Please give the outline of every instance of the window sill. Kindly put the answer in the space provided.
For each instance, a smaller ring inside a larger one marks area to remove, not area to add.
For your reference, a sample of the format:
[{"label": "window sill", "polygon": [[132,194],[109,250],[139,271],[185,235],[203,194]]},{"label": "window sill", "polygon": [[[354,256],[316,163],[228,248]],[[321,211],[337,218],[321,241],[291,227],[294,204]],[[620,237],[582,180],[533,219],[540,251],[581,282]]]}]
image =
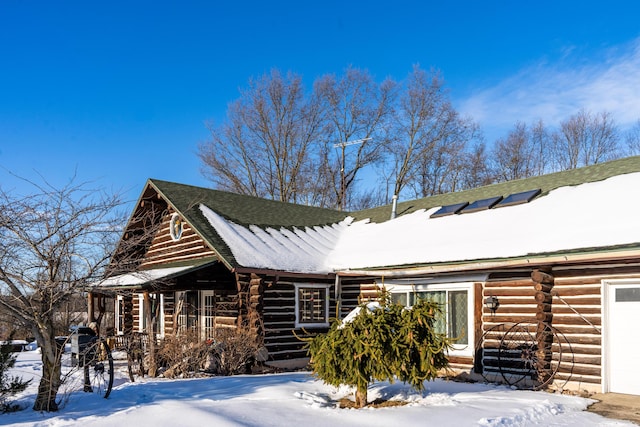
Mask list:
[{"label": "window sill", "polygon": [[295,322],[295,327],[300,329],[305,328],[327,328],[331,325],[327,322],[328,323],[299,323]]}]

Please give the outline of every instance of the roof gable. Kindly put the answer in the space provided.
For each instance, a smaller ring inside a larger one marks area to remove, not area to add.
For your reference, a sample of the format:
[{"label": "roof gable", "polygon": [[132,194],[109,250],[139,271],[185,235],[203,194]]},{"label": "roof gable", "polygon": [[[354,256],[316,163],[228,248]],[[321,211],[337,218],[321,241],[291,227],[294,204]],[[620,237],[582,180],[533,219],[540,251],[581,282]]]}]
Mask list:
[{"label": "roof gable", "polygon": [[230,268],[239,266],[233,252],[225,240],[221,238],[219,233],[205,217],[200,207],[205,206],[215,212],[224,219],[243,226],[255,226],[265,229],[270,227],[276,229],[285,228],[322,226],[336,223],[344,219],[347,214],[339,211],[275,201],[251,196],[192,186],[154,179],[149,179],[147,186],[154,189],[157,193],[172,206],[217,254],[220,259]]}]

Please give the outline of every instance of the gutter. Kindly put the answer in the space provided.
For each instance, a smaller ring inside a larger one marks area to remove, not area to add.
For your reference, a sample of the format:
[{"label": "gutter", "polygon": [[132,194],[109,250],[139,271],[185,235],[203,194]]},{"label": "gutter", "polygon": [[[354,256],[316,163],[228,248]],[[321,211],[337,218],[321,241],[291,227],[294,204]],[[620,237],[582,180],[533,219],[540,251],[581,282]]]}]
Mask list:
[{"label": "gutter", "polygon": [[261,268],[256,268],[239,266],[231,269],[231,273],[248,274],[252,273],[272,277],[308,278],[332,280],[336,277],[336,272],[329,272],[325,273],[313,272],[308,273],[302,272],[294,272],[282,270],[277,270]]},{"label": "gutter", "polygon": [[352,269],[336,270],[336,274],[342,277],[354,277],[358,276],[375,277],[398,278],[441,273],[446,273],[496,269],[497,268],[506,268],[529,267],[541,265],[593,262],[600,261],[613,261],[631,258],[640,258],[640,249],[632,250],[617,250],[599,253],[578,253],[562,255],[545,255],[531,256],[513,259],[461,262],[457,263],[437,264],[426,266],[407,267],[399,266],[395,267],[363,269]]}]

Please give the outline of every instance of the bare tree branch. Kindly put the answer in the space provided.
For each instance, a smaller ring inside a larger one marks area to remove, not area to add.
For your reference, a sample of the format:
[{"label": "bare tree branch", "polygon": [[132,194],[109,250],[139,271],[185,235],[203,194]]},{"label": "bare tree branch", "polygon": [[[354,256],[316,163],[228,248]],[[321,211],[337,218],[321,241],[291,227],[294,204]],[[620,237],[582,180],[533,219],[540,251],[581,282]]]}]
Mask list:
[{"label": "bare tree branch", "polygon": [[57,410],[56,396],[60,383],[60,356],[55,343],[56,317],[66,304],[104,274],[124,222],[122,217],[116,214],[115,210],[122,205],[120,197],[89,188],[86,183],[76,185],[72,179],[66,186],[57,189],[46,182],[40,184],[32,183],[35,193],[25,196],[17,196],[10,192],[0,189],[0,305],[7,310],[21,323],[29,327],[41,346],[43,363],[43,379],[40,386],[34,410]]}]

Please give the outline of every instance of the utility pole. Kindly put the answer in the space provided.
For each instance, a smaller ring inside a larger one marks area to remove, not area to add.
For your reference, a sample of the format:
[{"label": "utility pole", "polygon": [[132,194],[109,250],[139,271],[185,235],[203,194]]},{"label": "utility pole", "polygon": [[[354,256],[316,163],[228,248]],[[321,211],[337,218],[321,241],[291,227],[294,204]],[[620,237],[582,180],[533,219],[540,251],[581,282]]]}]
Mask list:
[{"label": "utility pole", "polygon": [[346,147],[351,145],[360,144],[372,139],[370,136],[366,138],[358,139],[359,140],[346,141],[334,144],[334,148],[341,148],[341,199],[340,208],[343,212],[345,209],[345,203],[346,197],[345,193],[346,189],[345,176],[345,155]]}]

